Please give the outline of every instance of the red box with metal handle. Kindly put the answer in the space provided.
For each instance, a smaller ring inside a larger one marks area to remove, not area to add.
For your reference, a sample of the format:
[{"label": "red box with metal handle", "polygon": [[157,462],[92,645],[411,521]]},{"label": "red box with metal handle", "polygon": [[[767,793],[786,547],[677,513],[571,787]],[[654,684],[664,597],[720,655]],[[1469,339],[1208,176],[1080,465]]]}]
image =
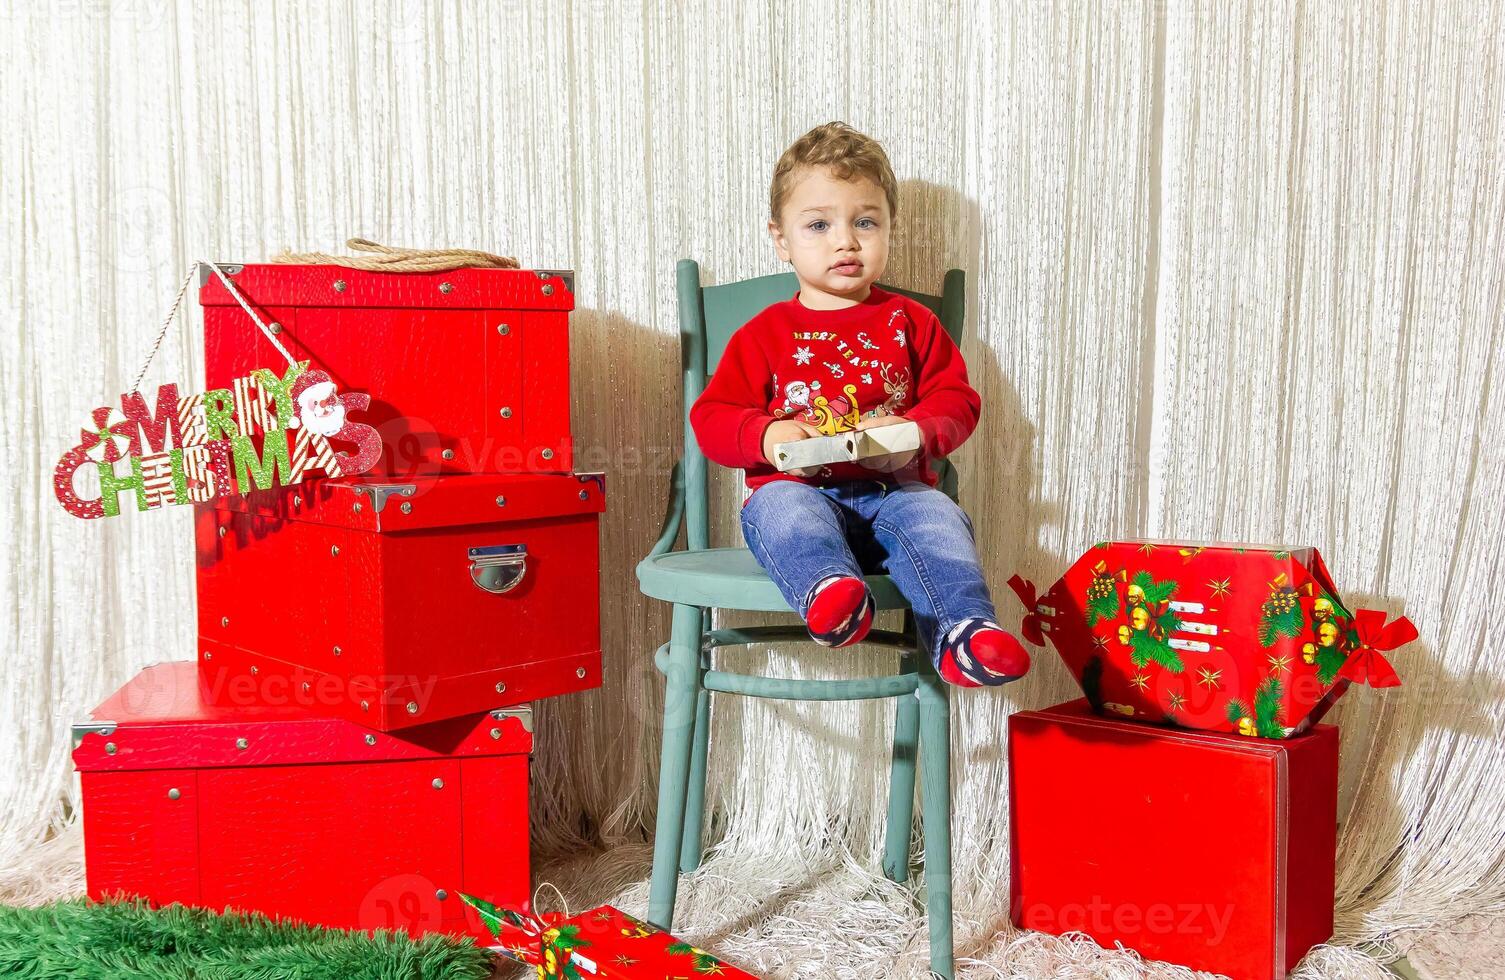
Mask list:
[{"label": "red box with metal handle", "polygon": [[[410,477],[443,473],[568,472],[572,471],[568,317],[574,306],[571,271],[466,268],[434,273],[382,273],[328,265],[228,264],[221,267],[292,356],[326,372],[339,390],[369,393],[372,405],[358,419],[381,432],[385,449],[374,473]],[[260,366],[284,373],[286,363],[219,279],[204,266],[199,296],[204,315],[206,379],[210,389],[224,387]]]},{"label": "red box with metal handle", "polygon": [[486,932],[468,926],[460,891],[502,895],[519,906],[529,899],[528,763],[532,746],[531,711],[524,707],[441,722],[389,735],[287,706],[221,707],[211,703],[192,660],[148,667],[94,711],[91,722],[74,726],[74,761],[81,779],[88,892],[93,900],[120,893],[217,909],[226,907],[339,928],[445,932],[490,941]]},{"label": "red box with metal handle", "polygon": [[1327,724],[1282,740],[1154,726],[1096,716],[1084,698],[1041,711],[1017,712],[1009,717],[1012,919],[1017,926],[1057,934],[1079,930],[1109,949],[1118,942],[1148,957],[1245,980],[1282,979],[1312,946],[1332,936],[1335,882],[1339,732]]},{"label": "red box with metal handle", "polygon": [[601,681],[599,519],[606,503],[602,474],[536,474],[441,476],[401,484],[331,479],[197,505],[195,517],[201,674],[213,699],[221,705],[286,704],[386,731],[599,686]]}]

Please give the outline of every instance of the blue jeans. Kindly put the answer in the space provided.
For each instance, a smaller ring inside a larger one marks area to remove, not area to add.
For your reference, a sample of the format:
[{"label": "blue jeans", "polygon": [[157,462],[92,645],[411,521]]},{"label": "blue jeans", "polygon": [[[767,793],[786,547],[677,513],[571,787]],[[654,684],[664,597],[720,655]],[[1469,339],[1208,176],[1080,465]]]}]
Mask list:
[{"label": "blue jeans", "polygon": [[941,641],[956,624],[975,618],[996,621],[996,613],[977,556],[971,520],[959,506],[941,491],[918,482],[896,485],[864,480],[823,487],[782,479],[760,486],[743,505],[740,516],[744,540],[791,607],[805,619],[813,586],[828,577],[887,573],[912,606],[920,647],[929,651],[933,664],[939,661]]}]

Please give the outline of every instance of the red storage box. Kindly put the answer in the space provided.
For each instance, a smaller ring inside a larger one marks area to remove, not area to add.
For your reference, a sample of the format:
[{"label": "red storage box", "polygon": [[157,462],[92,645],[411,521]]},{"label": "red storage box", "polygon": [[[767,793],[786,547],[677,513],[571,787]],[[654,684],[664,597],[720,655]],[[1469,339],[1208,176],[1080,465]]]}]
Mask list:
[{"label": "red storage box", "polygon": [[167,903],[258,911],[277,917],[342,928],[389,928],[490,937],[468,926],[460,891],[495,893],[521,904],[529,899],[528,757],[532,747],[531,712],[523,707],[411,729],[396,737],[288,707],[221,708],[208,703],[191,660],[149,667],[96,709],[91,723],[74,726],[74,757],[82,788],[88,892],[92,899],[123,893]]},{"label": "red storage box", "polygon": [[1309,949],[1332,935],[1337,827],[1338,729],[1325,725],[1285,740],[1254,739],[1220,733],[1184,731],[1098,717],[1083,698],[1042,711],[1018,712],[1009,718],[1012,877],[1011,908],[1015,925],[1049,933],[1082,932],[1108,948],[1118,941],[1148,957],[1246,980],[1283,978]]},{"label": "red storage box", "polygon": [[[570,415],[568,316],[574,305],[571,272],[467,268],[435,273],[381,273],[327,265],[249,264],[221,266],[293,356],[327,372],[341,391],[366,391],[373,401],[358,421],[377,427],[386,449],[375,473],[418,476],[442,473],[569,472],[573,467]],[[209,388],[221,387],[261,366],[283,373],[287,364],[216,276],[204,266],[199,299],[204,312],[206,372]]]},{"label": "red storage box", "polygon": [[200,667],[211,698],[221,705],[286,704],[385,731],[600,686],[601,670],[598,526],[605,500],[602,475],[517,474],[438,477],[401,484],[324,481],[216,501],[195,507]]}]

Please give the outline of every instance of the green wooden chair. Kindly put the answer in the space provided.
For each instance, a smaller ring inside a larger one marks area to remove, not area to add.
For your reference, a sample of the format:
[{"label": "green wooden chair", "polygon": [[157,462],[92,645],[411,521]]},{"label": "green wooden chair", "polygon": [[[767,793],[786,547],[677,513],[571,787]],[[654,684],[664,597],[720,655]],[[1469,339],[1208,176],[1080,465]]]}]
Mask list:
[{"label": "green wooden chair", "polygon": [[[703,390],[732,334],[764,307],[793,295],[799,286],[793,272],[702,288],[698,263],[687,258],[677,268],[685,420],[683,458],[673,469],[671,498],[661,535],[636,570],[642,593],[673,604],[671,639],[655,652],[655,664],[667,679],[657,824],[648,920],[671,931],[679,871],[693,871],[701,861],[711,692],[812,702],[898,698],[883,866],[886,876],[899,883],[908,879],[917,749],[921,756],[927,902],[932,972],[953,978],[950,814],[949,691],[917,644],[912,612],[891,579],[883,574],[866,577],[878,610],[905,609],[903,631],[871,630],[864,643],[901,650],[899,670],[895,675],[838,680],[796,680],[731,673],[712,666],[717,647],[758,643],[812,642],[803,625],[710,629],[712,608],[793,612],[747,548],[709,548],[707,466],[688,421],[689,410]],[[964,319],[963,272],[948,270],[940,297],[883,286],[912,297],[934,310],[951,337],[960,342]],[[956,475],[948,462],[940,462],[940,488],[956,499]],[[687,533],[687,551],[671,551],[683,525]]]}]

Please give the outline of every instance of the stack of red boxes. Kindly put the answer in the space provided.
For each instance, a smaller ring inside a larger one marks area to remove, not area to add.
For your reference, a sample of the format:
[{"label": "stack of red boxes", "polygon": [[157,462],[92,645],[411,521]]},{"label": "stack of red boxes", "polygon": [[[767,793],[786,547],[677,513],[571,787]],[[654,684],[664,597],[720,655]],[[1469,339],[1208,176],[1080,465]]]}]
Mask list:
[{"label": "stack of red boxes", "polygon": [[1109,947],[1120,943],[1147,956],[1244,980],[1278,980],[1332,931],[1337,835],[1339,731],[1318,721],[1353,680],[1386,687],[1400,682],[1382,654],[1416,635],[1404,616],[1385,627],[1383,613],[1345,608],[1316,549],[1188,542],[1122,541],[1098,543],[1040,597],[1020,578],[1011,583],[1029,608],[1023,631],[1037,643],[1049,637],[1087,698],[1009,717],[1012,917],[1017,926],[1053,933],[1081,932]]},{"label": "stack of red boxes", "polygon": [[[605,504],[603,475],[574,473],[570,426],[568,318],[573,302],[570,275],[496,268],[399,275],[329,266],[251,265],[223,268],[293,357],[327,373],[340,391],[367,392],[373,401],[361,420],[380,431],[385,451],[377,470],[356,478],[304,483],[196,506],[199,659],[150,667],[75,728],[75,764],[81,772],[89,895],[128,893],[152,900],[255,911],[335,927],[487,934],[466,917],[460,891],[521,907],[528,901],[528,755],[532,747],[531,700],[597,687],[601,683],[598,523]],[[202,281],[207,384],[214,389],[279,360],[279,354],[216,277]]]}]

